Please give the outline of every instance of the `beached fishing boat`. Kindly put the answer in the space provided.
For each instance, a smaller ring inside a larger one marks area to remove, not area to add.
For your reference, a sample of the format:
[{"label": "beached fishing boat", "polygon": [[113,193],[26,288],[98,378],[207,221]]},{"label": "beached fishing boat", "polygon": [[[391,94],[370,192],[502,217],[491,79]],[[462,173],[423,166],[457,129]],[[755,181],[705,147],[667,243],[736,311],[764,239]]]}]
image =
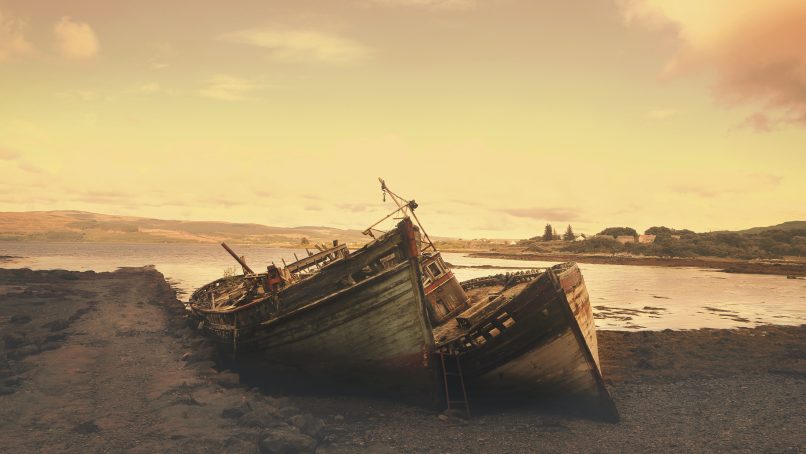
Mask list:
[{"label": "beached fishing boat", "polygon": [[[283,267],[271,264],[265,273],[255,273],[242,258],[227,248],[244,269],[244,275],[221,278],[192,293],[189,308],[200,329],[236,354],[239,362],[258,364],[267,371],[283,371],[338,386],[380,390],[429,402],[441,396],[449,406],[469,411],[467,390],[503,395],[535,396],[556,393],[581,396],[598,404],[610,416],[617,415],[601,376],[593,316],[584,282],[577,266],[572,262],[547,269],[475,279],[460,284],[414,215],[416,204],[392,193],[382,181],[382,188],[399,208],[364,232],[374,240],[354,252],[336,242]],[[391,231],[377,231],[378,224],[396,215],[402,218]]]}]

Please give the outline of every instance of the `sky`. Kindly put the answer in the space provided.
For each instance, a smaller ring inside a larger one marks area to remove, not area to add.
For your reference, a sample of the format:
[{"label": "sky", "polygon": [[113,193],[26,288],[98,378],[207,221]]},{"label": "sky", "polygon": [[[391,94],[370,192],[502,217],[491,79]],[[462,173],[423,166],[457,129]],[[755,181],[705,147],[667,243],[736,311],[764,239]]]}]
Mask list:
[{"label": "sky", "polygon": [[806,218],[806,3],[801,0],[461,0],[139,1],[77,0],[72,2],[0,0],[0,211],[71,210],[173,219],[251,222],[280,226],[322,225],[362,229],[391,210],[391,201],[382,202],[378,176],[400,195],[418,200],[420,218],[432,235],[468,238],[521,238],[541,235],[546,222],[563,232],[570,223],[576,232],[595,233],[609,226],[629,226],[641,231],[656,224],[702,231],[745,228]]}]

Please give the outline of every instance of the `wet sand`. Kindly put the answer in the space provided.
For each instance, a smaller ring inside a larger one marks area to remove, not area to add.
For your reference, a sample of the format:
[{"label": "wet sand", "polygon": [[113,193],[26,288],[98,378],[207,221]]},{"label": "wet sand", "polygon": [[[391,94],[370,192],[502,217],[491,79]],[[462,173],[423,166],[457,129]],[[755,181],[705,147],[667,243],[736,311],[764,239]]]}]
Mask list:
[{"label": "wet sand", "polygon": [[574,261],[580,263],[649,266],[678,267],[710,268],[729,273],[758,274],[766,274],[790,276],[801,278],[806,277],[806,263],[802,262],[766,261],[755,261],[709,257],[683,258],[670,258],[639,256],[589,254],[533,253],[514,251],[504,252],[489,251],[485,252],[472,252],[467,255],[471,257],[554,262]]},{"label": "wet sand", "polygon": [[126,269],[112,273],[12,270],[0,270],[0,438],[3,452],[260,452],[454,452],[541,452],[596,451],[600,452],[681,451],[799,452],[806,450],[806,327],[767,326],[753,329],[637,332],[602,331],[599,335],[600,355],[607,384],[623,418],[617,425],[592,419],[559,403],[524,404],[472,401],[472,420],[386,399],[318,394],[285,396],[269,384],[260,389],[251,388],[235,373],[218,369],[216,351],[185,324],[181,305],[160,273],[152,269]]}]

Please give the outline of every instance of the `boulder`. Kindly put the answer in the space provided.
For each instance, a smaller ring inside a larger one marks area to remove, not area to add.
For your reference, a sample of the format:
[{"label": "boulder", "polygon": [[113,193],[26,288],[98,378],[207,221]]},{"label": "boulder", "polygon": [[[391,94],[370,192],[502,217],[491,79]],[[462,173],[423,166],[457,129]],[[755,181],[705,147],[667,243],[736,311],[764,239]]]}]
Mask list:
[{"label": "boulder", "polygon": [[251,412],[253,409],[250,403],[243,397],[241,401],[237,406],[235,406],[222,410],[221,415],[222,417],[227,418],[237,419],[241,417],[247,413]]}]

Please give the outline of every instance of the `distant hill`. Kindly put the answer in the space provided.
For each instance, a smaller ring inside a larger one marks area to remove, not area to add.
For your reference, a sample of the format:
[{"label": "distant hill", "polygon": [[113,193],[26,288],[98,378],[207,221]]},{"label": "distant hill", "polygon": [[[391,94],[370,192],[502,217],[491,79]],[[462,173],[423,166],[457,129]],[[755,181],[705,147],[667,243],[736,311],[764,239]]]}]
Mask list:
[{"label": "distant hill", "polygon": [[352,245],[367,243],[368,238],[359,231],[317,226],[293,227],[277,227],[248,223],[166,220],[101,214],[78,211],[43,211],[39,212],[0,212],[0,240],[22,241],[146,243],[211,243],[222,242],[261,244],[279,247],[300,247],[303,237],[311,243],[331,242],[334,238]]},{"label": "distant hill", "polygon": [[777,225],[765,227],[756,227],[740,231],[737,233],[748,233],[752,234],[759,233],[770,230],[786,230],[784,231],[802,229],[806,230],[806,221],[789,221]]}]

